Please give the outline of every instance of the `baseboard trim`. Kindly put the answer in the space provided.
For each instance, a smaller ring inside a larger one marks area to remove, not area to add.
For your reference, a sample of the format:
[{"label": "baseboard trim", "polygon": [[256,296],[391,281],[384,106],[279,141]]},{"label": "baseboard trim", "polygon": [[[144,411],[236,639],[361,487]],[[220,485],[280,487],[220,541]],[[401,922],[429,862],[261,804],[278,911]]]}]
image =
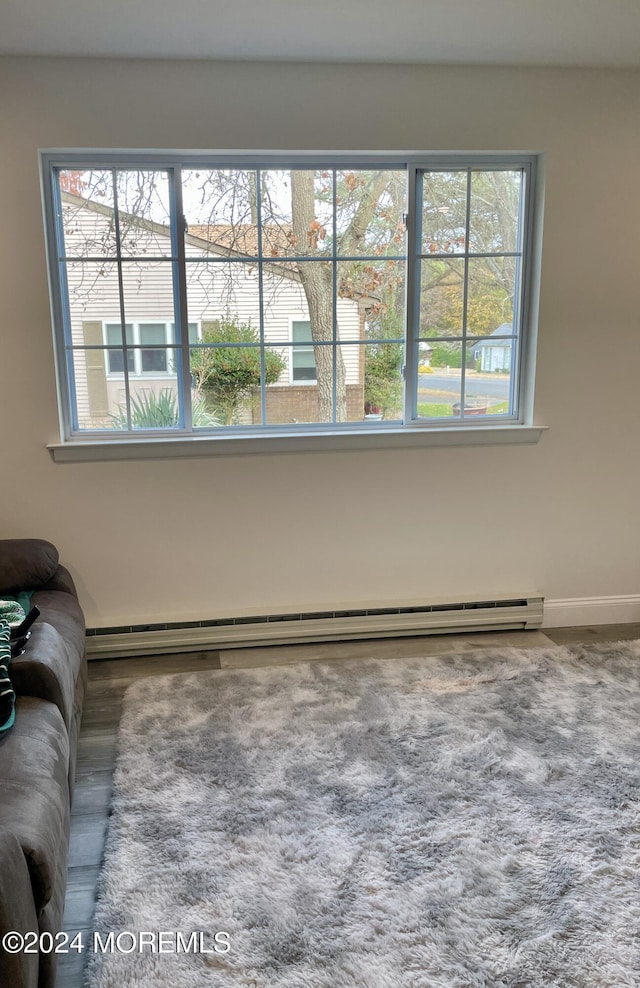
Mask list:
[{"label": "baseboard trim", "polygon": [[505,595],[488,600],[467,600],[423,603],[407,601],[379,606],[370,605],[320,611],[228,617],[195,622],[87,629],[86,648],[89,657],[112,658],[124,656],[163,654],[187,651],[207,651],[221,649],[388,637],[406,637],[487,630],[517,630],[541,627],[544,598],[537,593],[513,597]]},{"label": "baseboard trim", "polygon": [[545,599],[542,629],[592,625],[625,624],[640,622],[640,595],[621,595],[619,596],[558,599]]}]

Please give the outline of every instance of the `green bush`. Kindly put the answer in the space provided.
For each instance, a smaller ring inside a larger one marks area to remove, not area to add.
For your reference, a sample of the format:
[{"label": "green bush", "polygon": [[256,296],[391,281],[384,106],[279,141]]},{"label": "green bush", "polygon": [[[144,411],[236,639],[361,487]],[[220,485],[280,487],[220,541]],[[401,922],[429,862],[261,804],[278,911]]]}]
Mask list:
[{"label": "green bush", "polygon": [[[151,392],[145,392],[140,395],[132,395],[130,400],[131,416],[131,428],[138,429],[172,428],[177,426],[179,419],[177,401],[174,393],[170,389],[166,388],[157,393]],[[112,417],[114,428],[126,430],[128,426],[126,407],[121,406]]]},{"label": "green bush", "polygon": [[[462,360],[462,351],[460,345],[449,344],[442,342],[432,343],[431,363],[432,367],[444,367],[461,368]],[[468,350],[466,366],[471,369],[475,363],[472,350]]]},{"label": "green bush", "polygon": [[403,344],[369,344],[365,349],[364,398],[365,408],[379,408],[384,417],[394,417],[399,414],[402,406],[402,381],[400,375],[403,359]]},{"label": "green bush", "polygon": [[[250,324],[239,324],[237,317],[227,317],[203,328],[202,344],[215,344],[209,348],[193,349],[191,353],[191,371],[196,390],[202,397],[207,411],[219,417],[225,425],[230,425],[237,421],[240,410],[261,383],[261,364],[258,334]],[[265,384],[275,383],[287,365],[285,359],[276,351],[266,348],[264,352]],[[242,344],[233,346],[223,344]]]},{"label": "green bush", "polygon": [[[132,395],[130,400],[132,429],[159,429],[174,428],[179,425],[179,414],[177,398],[174,392],[168,388],[163,388],[158,393],[146,392],[138,396]],[[214,416],[208,413],[202,401],[195,397],[192,404],[192,416],[194,426],[199,427],[215,426],[219,423]],[[114,429],[127,430],[128,426],[126,407],[121,406],[116,414],[111,416]]]}]

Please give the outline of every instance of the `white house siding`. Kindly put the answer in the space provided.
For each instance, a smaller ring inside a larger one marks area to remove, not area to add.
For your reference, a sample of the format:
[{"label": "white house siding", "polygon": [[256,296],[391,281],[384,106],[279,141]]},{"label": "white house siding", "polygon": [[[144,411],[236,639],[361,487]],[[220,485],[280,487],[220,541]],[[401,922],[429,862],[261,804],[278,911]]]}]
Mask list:
[{"label": "white house siding", "polygon": [[[88,324],[120,323],[120,299],[118,271],[113,255],[109,215],[81,205],[65,203],[64,208],[65,250],[67,257],[66,274],[70,304],[71,337],[74,344],[83,348]],[[258,266],[254,263],[216,259],[204,246],[199,253],[204,261],[191,260],[198,255],[198,247],[191,242],[187,264],[187,305],[189,322],[208,322],[229,315],[260,330],[260,292]],[[138,260],[122,262],[125,319],[127,323],[175,323],[172,266],[169,260]],[[282,265],[283,275],[278,275],[278,262],[269,262],[263,269],[264,332],[266,341],[285,356],[287,366],[275,387],[287,387],[291,384],[289,362],[292,321],[309,320],[309,314],[303,289],[286,265]],[[74,353],[76,396],[80,428],[95,428],[95,412],[90,409],[86,351],[80,350]],[[345,341],[360,339],[360,317],[357,303],[349,299],[337,299],[337,315],[340,338]],[[175,374],[129,375],[130,388],[133,394],[175,386]],[[106,374],[106,391],[110,414],[115,412],[126,402],[123,374]],[[161,243],[162,234],[141,228],[138,232],[136,250],[141,255],[163,256],[166,252]],[[360,381],[360,345],[342,346],[347,385],[357,385]],[[85,255],[84,243],[94,258],[106,242],[108,257],[100,261],[83,261],[72,259]],[[103,424],[109,425],[108,415]]]}]

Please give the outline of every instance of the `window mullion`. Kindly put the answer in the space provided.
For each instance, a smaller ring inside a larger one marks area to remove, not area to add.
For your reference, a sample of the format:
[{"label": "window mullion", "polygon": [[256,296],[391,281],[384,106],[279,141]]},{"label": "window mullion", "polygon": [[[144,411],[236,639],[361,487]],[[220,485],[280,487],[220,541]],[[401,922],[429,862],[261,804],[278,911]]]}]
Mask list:
[{"label": "window mullion", "polygon": [[[332,201],[333,223],[332,292],[332,333],[333,337],[332,358],[332,419],[334,424],[337,420],[337,349],[338,341],[337,300],[338,279],[337,274],[337,255],[338,251],[337,236],[337,171],[334,167],[332,174]],[[344,397],[345,407],[345,414],[347,407],[347,380],[345,368],[344,383],[345,393]]]},{"label": "window mullion", "polygon": [[[128,352],[129,353],[126,336],[126,320],[122,263],[121,238],[117,180],[117,171],[114,167],[111,171],[113,185],[114,203],[114,225],[116,245],[116,261],[117,267],[121,330],[123,349],[123,364],[127,425],[127,430],[132,432],[131,395],[129,381]],[[134,350],[134,361],[136,359]]]},{"label": "window mullion", "polygon": [[258,268],[259,318],[260,356],[260,389],[261,423],[264,427],[267,422],[266,395],[266,366],[264,312],[264,291],[262,211],[262,170],[257,168],[255,173],[256,189],[257,233]]},{"label": "window mullion", "polygon": [[[58,171],[52,166],[43,187],[47,219],[46,240],[47,253],[50,267],[50,284],[54,317],[54,355],[59,393],[59,418],[62,435],[66,437],[78,430],[77,390],[69,300],[67,262],[65,257],[63,228],[64,222]],[[55,277],[51,264],[55,257]],[[62,395],[66,395],[66,400],[60,400]]]},{"label": "window mullion", "polygon": [[463,296],[462,327],[460,391],[460,416],[463,420],[466,401],[466,351],[468,300],[469,272],[470,238],[471,188],[471,168],[467,168],[465,223],[465,242]]},{"label": "window mullion", "polygon": [[420,252],[422,191],[418,189],[418,178],[421,173],[414,164],[409,164],[407,170],[407,240],[405,316],[406,320],[405,334],[404,379],[404,425],[409,424],[417,418],[417,385],[420,296],[419,257]]},{"label": "window mullion", "polygon": [[186,271],[186,255],[184,238],[185,222],[182,195],[182,177],[180,165],[170,170],[170,201],[172,212],[171,220],[173,268],[174,316],[176,324],[179,328],[179,339],[180,347],[175,356],[179,355],[178,394],[184,429],[193,432],[193,419],[191,393],[191,380]]},{"label": "window mullion", "polygon": [[523,374],[524,335],[526,326],[525,309],[527,302],[525,295],[527,284],[524,276],[528,253],[528,245],[525,241],[525,234],[532,229],[532,218],[530,213],[531,191],[531,166],[522,166],[521,173],[520,197],[516,237],[515,282],[512,321],[513,340],[509,396],[509,412],[520,417],[522,400],[521,385]]}]

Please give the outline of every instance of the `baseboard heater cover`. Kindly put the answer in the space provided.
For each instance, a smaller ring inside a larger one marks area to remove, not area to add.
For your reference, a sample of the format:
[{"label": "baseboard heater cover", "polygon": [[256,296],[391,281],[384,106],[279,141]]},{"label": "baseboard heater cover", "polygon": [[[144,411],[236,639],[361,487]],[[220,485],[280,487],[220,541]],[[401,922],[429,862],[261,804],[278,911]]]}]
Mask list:
[{"label": "baseboard heater cover", "polygon": [[193,622],[139,625],[88,629],[86,643],[88,658],[115,658],[192,651],[205,651],[248,646],[293,644],[356,639],[429,635],[462,632],[535,629],[542,626],[544,597],[536,594],[519,597],[508,596],[487,600],[465,600],[448,603],[441,602],[380,607],[359,606],[337,610],[231,617]]}]

